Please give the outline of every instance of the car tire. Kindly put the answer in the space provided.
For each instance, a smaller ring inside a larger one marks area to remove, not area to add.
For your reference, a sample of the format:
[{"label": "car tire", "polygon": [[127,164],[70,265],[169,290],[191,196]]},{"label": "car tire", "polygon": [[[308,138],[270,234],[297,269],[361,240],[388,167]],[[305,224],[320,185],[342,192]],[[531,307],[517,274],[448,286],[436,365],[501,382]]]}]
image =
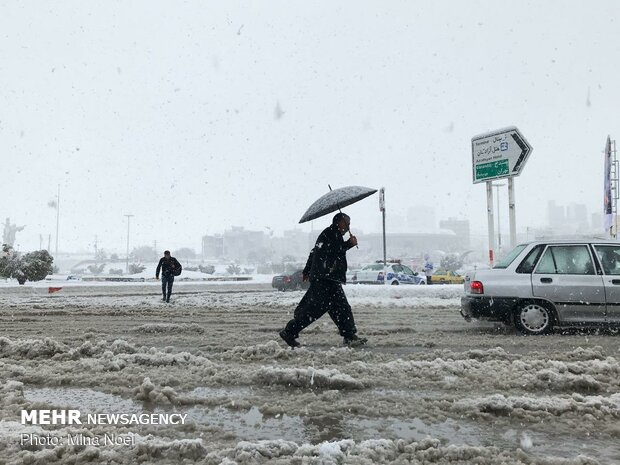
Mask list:
[{"label": "car tire", "polygon": [[540,335],[549,333],[552,330],[555,320],[553,311],[548,304],[535,301],[523,301],[518,304],[514,316],[514,320],[516,328],[526,335]]},{"label": "car tire", "polygon": [[391,284],[392,285],[399,285],[399,282],[397,280],[393,280]]}]

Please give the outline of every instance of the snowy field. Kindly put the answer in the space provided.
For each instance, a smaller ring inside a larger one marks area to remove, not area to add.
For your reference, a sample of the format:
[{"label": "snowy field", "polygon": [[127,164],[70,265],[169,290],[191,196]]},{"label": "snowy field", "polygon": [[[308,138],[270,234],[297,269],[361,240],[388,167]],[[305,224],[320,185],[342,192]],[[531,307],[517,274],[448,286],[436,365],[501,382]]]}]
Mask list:
[{"label": "snowy field", "polygon": [[[158,283],[97,284],[83,283],[42,283],[32,286],[0,285],[0,464],[157,463],[243,464],[262,463],[287,464],[533,464],[550,465],[620,464],[620,337],[613,331],[559,331],[547,337],[525,337],[502,325],[465,322],[458,313],[462,286],[345,286],[360,334],[369,338],[370,345],[363,349],[346,349],[327,315],[301,334],[302,349],[292,351],[276,335],[289,319],[303,292],[277,292],[261,280],[244,283],[175,283],[172,304],[161,303]],[[23,425],[21,410],[77,408],[83,414],[180,414],[185,424],[141,424]],[[24,444],[23,436],[56,438],[56,444]],[[92,444],[107,435],[126,440],[127,444]],[[70,444],[67,437],[86,437],[86,444]],[[49,295],[47,286],[63,285],[63,290]]]}]

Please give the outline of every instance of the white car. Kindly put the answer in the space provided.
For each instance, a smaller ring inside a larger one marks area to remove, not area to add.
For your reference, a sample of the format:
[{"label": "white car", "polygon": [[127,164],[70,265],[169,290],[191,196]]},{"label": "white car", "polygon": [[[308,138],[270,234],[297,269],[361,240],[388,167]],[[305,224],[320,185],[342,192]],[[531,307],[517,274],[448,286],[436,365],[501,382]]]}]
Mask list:
[{"label": "white car", "polygon": [[482,319],[513,324],[523,333],[533,335],[549,333],[554,326],[595,325],[620,326],[620,242],[593,239],[589,240],[565,240],[538,241],[519,245],[492,269],[471,271],[465,277],[464,294],[461,300],[461,314],[466,320]]},{"label": "white car", "polygon": [[[426,276],[417,273],[413,271],[408,267],[399,263],[387,263],[386,267],[387,275],[387,283],[391,285],[408,284],[418,284],[422,285],[426,284]],[[384,266],[382,262],[380,263],[374,263],[366,265],[360,270],[355,273],[350,282],[354,283],[377,284],[384,284]]]}]

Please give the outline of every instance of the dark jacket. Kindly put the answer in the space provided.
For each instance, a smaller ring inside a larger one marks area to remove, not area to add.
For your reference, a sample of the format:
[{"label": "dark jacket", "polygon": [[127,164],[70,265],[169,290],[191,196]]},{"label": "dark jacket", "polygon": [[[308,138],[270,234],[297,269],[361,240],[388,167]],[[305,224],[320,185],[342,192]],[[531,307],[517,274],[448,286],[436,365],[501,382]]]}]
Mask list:
[{"label": "dark jacket", "polygon": [[352,247],[350,240],[344,241],[342,235],[338,229],[337,225],[332,225],[321,232],[317,239],[314,247],[310,253],[303,274],[309,276],[310,281],[321,280],[329,280],[344,283],[346,282],[346,274],[347,268],[346,251]]},{"label": "dark jacket", "polygon": [[156,271],[156,278],[160,278],[159,277],[161,269],[162,276],[171,277],[175,275],[174,271],[178,269],[177,276],[182,269],[181,265],[175,257],[171,257],[168,259],[162,257],[159,262]]}]

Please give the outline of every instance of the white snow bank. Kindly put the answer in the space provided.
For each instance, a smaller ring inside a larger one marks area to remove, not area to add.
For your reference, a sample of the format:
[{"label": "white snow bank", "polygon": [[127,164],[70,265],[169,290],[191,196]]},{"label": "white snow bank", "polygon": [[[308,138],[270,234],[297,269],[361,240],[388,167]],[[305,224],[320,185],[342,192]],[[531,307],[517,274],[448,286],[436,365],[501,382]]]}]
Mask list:
[{"label": "white snow bank", "polygon": [[558,416],[569,413],[579,415],[589,414],[596,417],[609,416],[620,419],[620,394],[613,394],[609,397],[601,396],[583,396],[577,393],[567,397],[552,396],[533,397],[519,396],[506,396],[502,394],[495,394],[485,397],[459,400],[455,402],[455,409],[464,413],[470,413],[474,411],[501,416],[514,415],[522,416],[522,412],[536,413],[545,416],[551,415]]},{"label": "white snow bank", "polygon": [[184,333],[188,332],[203,333],[205,331],[203,327],[195,323],[191,324],[184,324],[162,323],[151,323],[149,324],[145,324],[134,328],[131,330],[135,332],[150,333]]},{"label": "white snow bank", "polygon": [[291,368],[263,367],[255,374],[255,380],[258,384],[265,385],[281,385],[293,387],[340,389],[364,389],[364,384],[349,375],[343,373],[336,369],[317,369],[310,367],[306,369],[300,368]]}]

